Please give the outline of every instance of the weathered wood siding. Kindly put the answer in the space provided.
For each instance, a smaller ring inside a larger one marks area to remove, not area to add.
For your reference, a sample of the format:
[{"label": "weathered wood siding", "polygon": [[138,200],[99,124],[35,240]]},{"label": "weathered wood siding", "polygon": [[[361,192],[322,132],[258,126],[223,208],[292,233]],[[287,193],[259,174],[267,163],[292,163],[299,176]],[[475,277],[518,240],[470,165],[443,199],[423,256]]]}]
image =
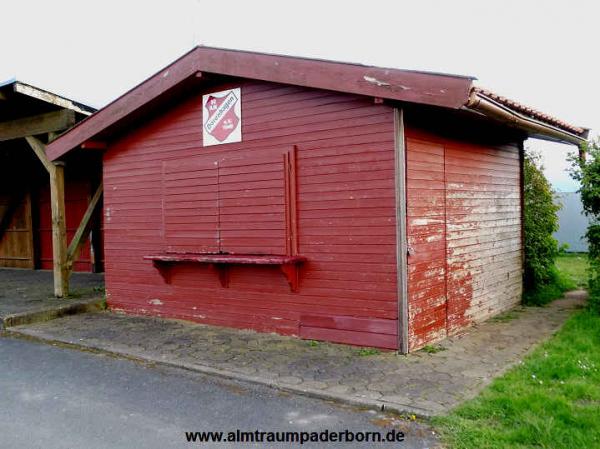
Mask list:
[{"label": "weathered wood siding", "polygon": [[[267,83],[246,81],[234,84],[214,86],[207,93],[240,86],[242,90],[243,143],[202,147],[202,92],[196,92],[111,144],[104,158],[106,281],[108,302],[112,308],[137,313],[180,318],[206,323],[275,332],[308,338],[388,348],[397,348],[397,310],[395,248],[394,147],[393,108],[362,97]],[[285,250],[284,233],[283,177],[281,170],[282,152],[297,148],[298,229],[299,253],[309,259],[301,270],[299,292],[292,293],[284,277],[275,266],[233,266],[228,289],[221,286],[215,272],[205,265],[177,265],[172,272],[172,284],[165,284],[155,267],[142,257],[166,251],[224,251],[258,253],[280,253]],[[219,198],[219,232],[215,228],[215,184],[224,195]],[[214,168],[219,163],[218,181]]]},{"label": "weathered wood siding", "polygon": [[[16,192],[4,193],[0,192],[0,267],[21,268],[34,268],[35,264],[33,235],[31,195],[27,192]],[[10,213],[10,221],[6,218]]]},{"label": "weathered wood siding", "polygon": [[521,218],[519,149],[517,145],[484,145],[437,137],[410,129],[407,133],[407,203],[408,237],[411,254],[408,259],[409,267],[409,343],[412,350],[455,333],[473,323],[481,321],[518,303],[521,297]]}]

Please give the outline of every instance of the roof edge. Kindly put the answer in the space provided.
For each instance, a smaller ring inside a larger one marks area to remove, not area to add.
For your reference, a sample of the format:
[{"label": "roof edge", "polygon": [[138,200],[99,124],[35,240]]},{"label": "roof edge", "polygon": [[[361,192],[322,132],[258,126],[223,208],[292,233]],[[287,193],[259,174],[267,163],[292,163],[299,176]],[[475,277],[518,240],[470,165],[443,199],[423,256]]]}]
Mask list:
[{"label": "roof edge", "polygon": [[80,102],[75,101],[66,97],[49,91],[18,80],[16,77],[0,82],[0,89],[3,88],[12,89],[13,92],[34,98],[38,100],[58,106],[62,108],[71,110],[82,115],[89,116],[94,113],[97,109]]},{"label": "roof edge", "polygon": [[233,48],[198,45],[193,49],[200,49],[204,48],[235,53],[241,53],[260,56],[268,56],[280,58],[286,58],[311,62],[331,63],[351,66],[360,67],[367,69],[373,69],[395,71],[400,71],[408,73],[422,74],[438,76],[444,77],[464,79],[472,81],[477,80],[477,77],[470,75],[466,75],[451,73],[431,71],[432,70],[402,69],[390,67],[377,66],[356,62],[336,60],[332,60],[323,58],[312,58],[304,56],[296,56],[279,53],[263,52],[235,49]]},{"label": "roof edge", "polygon": [[524,129],[531,135],[547,136],[552,139],[568,143],[579,144],[587,139],[587,130],[569,124],[473,85],[472,78],[442,74],[375,67],[357,64],[254,52],[198,46],[154,74],[66,132],[47,146],[47,154],[50,160],[56,160],[87,141],[98,137],[109,138],[113,129],[127,117],[135,112],[143,112],[151,106],[151,102],[165,95],[179,84],[193,77],[203,80],[205,75],[228,76],[353,94],[408,103],[421,104],[451,109],[467,109],[481,113],[486,116]]},{"label": "roof edge", "polygon": [[72,110],[83,115],[88,116],[94,113],[97,109],[92,107],[65,97],[34,86],[24,82],[16,81],[13,88],[15,92],[35,98],[39,100],[59,106],[63,108]]},{"label": "roof edge", "polygon": [[514,101],[510,100],[479,88],[473,88],[469,100],[465,105],[466,109],[479,112],[488,117],[508,123],[527,132],[534,137],[546,137],[552,140],[579,146],[587,140],[589,129],[577,127]]},{"label": "roof edge", "polygon": [[198,46],[101,109],[97,113],[81,122],[48,145],[47,152],[49,159],[55,160],[107,129],[186,79],[199,73],[229,76],[354,94],[386,99],[459,109],[465,104],[472,86],[472,78],[396,69],[388,69],[354,64],[251,52]]},{"label": "roof edge", "polygon": [[195,58],[196,47],[137,85],[127,91],[90,116],[81,121],[46,146],[46,154],[51,161],[57,160],[86,141],[94,138],[98,133],[120,121],[136,110],[140,108],[185,80],[195,75],[199,72]]}]

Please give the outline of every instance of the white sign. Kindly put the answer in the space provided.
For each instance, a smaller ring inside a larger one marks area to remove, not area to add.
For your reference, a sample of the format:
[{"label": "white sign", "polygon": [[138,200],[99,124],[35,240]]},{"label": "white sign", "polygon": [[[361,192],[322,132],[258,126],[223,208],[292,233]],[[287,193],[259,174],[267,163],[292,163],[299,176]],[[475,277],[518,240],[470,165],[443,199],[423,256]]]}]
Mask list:
[{"label": "white sign", "polygon": [[203,145],[206,146],[237,142],[241,142],[242,138],[241,131],[242,126],[241,103],[241,88],[237,88],[229,90],[203,95],[202,101],[203,105]]}]

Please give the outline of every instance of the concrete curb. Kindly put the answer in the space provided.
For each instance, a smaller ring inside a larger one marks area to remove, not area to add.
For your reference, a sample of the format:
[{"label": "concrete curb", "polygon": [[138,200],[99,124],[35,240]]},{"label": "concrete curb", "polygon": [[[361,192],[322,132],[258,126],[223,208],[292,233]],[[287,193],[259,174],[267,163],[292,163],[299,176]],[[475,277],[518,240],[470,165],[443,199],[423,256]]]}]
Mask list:
[{"label": "concrete curb", "polygon": [[47,321],[69,315],[99,311],[106,309],[106,302],[104,298],[95,298],[65,303],[64,305],[49,307],[33,311],[4,315],[0,316],[0,331],[14,326],[23,325]]},{"label": "concrete curb", "polygon": [[40,332],[33,332],[27,329],[16,329],[5,329],[4,334],[11,337],[27,339],[48,344],[53,344],[91,352],[116,356],[138,362],[155,364],[173,368],[176,368],[231,380],[266,386],[277,390],[354,406],[372,409],[380,411],[384,410],[396,413],[413,415],[423,418],[429,418],[437,414],[434,411],[399,403],[373,399],[307,388],[302,388],[292,385],[257,376],[251,376],[226,370],[219,369],[199,364],[166,360],[145,354],[113,347],[105,347],[93,343],[62,340]]}]

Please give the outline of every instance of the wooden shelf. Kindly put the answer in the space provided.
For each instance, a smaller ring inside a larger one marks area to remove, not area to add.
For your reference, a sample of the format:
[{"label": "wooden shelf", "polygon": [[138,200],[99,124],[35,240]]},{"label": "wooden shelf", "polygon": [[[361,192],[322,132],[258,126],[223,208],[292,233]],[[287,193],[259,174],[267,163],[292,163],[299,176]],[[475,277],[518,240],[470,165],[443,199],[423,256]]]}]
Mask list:
[{"label": "wooden shelf", "polygon": [[217,273],[222,286],[226,288],[229,286],[229,270],[232,265],[277,265],[288,281],[291,291],[297,292],[299,283],[299,265],[306,261],[306,257],[302,256],[268,255],[234,254],[194,254],[190,253],[172,254],[163,254],[143,256],[145,260],[151,260],[153,264],[159,271],[166,283],[171,284],[171,268],[174,264],[181,263],[193,263],[206,264],[212,267]]}]

